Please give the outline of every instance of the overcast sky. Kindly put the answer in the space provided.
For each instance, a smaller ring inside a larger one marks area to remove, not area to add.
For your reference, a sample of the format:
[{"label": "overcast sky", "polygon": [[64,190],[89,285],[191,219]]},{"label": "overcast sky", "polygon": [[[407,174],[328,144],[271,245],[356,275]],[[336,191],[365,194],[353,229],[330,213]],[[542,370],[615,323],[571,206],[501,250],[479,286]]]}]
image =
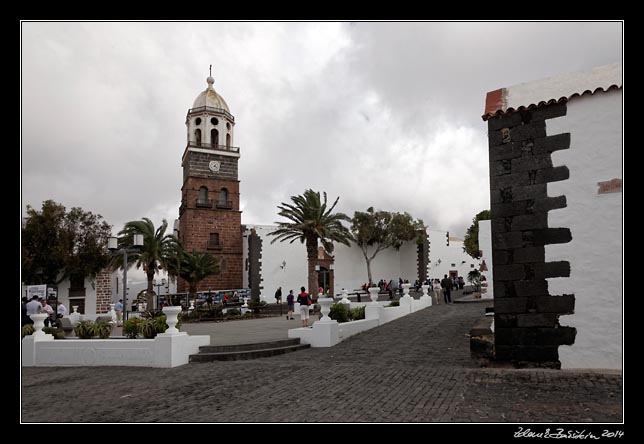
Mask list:
[{"label": "overcast sky", "polygon": [[38,209],[49,198],[70,208],[76,206],[102,215],[117,233],[126,221],[149,217],[157,225],[167,218],[170,228],[178,215],[182,182],[181,158],[186,145],[185,115],[199,93],[205,89],[209,65],[213,65],[214,88],[227,102],[236,121],[234,145],[240,147],[239,173],[243,224],[271,224],[278,220],[276,206],[308,188],[341,197],[337,209],[348,214],[373,206],[378,209],[409,212],[435,230],[450,230],[450,235],[462,237],[475,214],[490,207],[486,123],[481,120],[487,91],[550,76],[622,61],[622,22],[578,23],[365,23],[334,22],[276,23],[159,23],[23,22],[22,26],[21,97],[22,211],[29,204]]}]

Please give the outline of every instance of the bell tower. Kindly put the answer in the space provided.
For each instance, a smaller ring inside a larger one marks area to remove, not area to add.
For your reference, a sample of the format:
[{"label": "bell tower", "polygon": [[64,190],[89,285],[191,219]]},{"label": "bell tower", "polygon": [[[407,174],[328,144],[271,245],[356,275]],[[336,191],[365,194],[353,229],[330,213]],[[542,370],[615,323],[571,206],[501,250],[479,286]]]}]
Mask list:
[{"label": "bell tower", "polygon": [[[186,116],[187,142],[182,158],[183,179],[181,204],[179,210],[179,238],[182,242],[186,251],[208,252],[220,261],[220,274],[204,279],[199,285],[199,291],[234,289],[242,288],[243,253],[241,223],[241,214],[239,203],[238,161],[240,157],[240,148],[233,145],[235,118],[230,112],[227,103],[215,90],[213,76],[206,78],[207,88],[198,95]],[[178,292],[188,291],[186,282],[179,278]]]}]

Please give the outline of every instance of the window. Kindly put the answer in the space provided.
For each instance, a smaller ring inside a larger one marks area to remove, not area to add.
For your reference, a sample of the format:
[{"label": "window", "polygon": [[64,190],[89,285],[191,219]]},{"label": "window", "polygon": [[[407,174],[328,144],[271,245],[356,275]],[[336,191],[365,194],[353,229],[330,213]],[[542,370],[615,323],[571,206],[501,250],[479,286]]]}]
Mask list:
[{"label": "window", "polygon": [[218,142],[218,137],[219,137],[217,129],[212,129],[211,132],[211,142],[213,146],[213,147],[217,147],[219,140]]},{"label": "window", "polygon": [[457,264],[453,263],[452,262],[451,267],[455,267],[456,265]]},{"label": "window", "polygon": [[219,193],[219,198],[217,202],[217,208],[228,209],[232,209],[232,202],[228,200],[228,191],[226,188],[222,188]]},{"label": "window", "polygon": [[200,125],[201,123],[201,118],[196,118],[195,123],[195,125]]},{"label": "window", "polygon": [[212,204],[210,200],[208,198],[208,191],[207,187],[203,186],[201,188],[200,186],[198,197],[196,203],[197,207],[205,207],[210,208]]},{"label": "window", "polygon": [[226,137],[226,146],[228,147],[232,146],[230,145],[231,143],[231,138],[230,134],[227,134]]},{"label": "window", "polygon": [[229,122],[226,123],[226,127],[229,131],[231,128],[231,126]]},{"label": "window", "polygon": [[202,130],[199,129],[195,130],[195,141],[197,146],[200,146],[201,144],[201,131]]},{"label": "window", "polygon": [[210,233],[207,248],[210,249],[221,249],[222,247],[221,243],[220,242],[219,233],[217,232],[213,232],[215,233]]},{"label": "window", "polygon": [[470,264],[470,267],[473,268],[474,268],[474,264]]},{"label": "window", "polygon": [[217,124],[218,126],[218,119],[214,117],[212,118],[211,119],[211,124],[216,126]]}]

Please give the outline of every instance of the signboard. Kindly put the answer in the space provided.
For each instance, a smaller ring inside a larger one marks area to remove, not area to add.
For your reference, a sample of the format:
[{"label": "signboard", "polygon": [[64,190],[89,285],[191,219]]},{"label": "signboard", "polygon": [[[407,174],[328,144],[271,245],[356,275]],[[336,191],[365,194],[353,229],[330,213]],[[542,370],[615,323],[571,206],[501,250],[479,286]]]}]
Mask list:
[{"label": "signboard", "polygon": [[44,285],[35,285],[27,286],[27,296],[30,301],[34,295],[39,297],[40,299],[44,299],[46,295],[46,284],[42,284]]}]

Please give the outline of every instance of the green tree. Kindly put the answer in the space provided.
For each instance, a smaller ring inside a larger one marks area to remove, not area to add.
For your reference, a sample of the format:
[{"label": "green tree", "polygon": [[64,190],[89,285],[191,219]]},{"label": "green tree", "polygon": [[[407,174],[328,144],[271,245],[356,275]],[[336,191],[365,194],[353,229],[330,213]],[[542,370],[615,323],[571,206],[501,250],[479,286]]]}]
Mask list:
[{"label": "green tree", "polygon": [[475,259],[480,259],[480,251],[478,238],[479,228],[479,221],[483,220],[487,220],[491,219],[491,212],[488,210],[483,210],[474,217],[472,221],[472,225],[468,228],[464,239],[463,246],[463,251]]},{"label": "green tree", "polygon": [[373,207],[369,207],[366,212],[355,212],[352,221],[351,230],[354,242],[360,247],[366,262],[367,267],[368,281],[371,286],[373,282],[371,268],[371,263],[379,252],[389,248],[399,249],[405,242],[418,238],[420,231],[424,232],[425,227],[422,220],[415,220],[407,213],[393,213],[385,211],[375,211]]},{"label": "green tree", "polygon": [[220,270],[220,263],[213,256],[207,253],[200,253],[195,250],[191,253],[183,252],[182,255],[178,275],[188,283],[189,287],[189,297],[195,300],[198,285],[202,280],[212,275],[219,274]]},{"label": "green tree", "polygon": [[480,289],[480,281],[481,275],[479,271],[477,270],[473,270],[468,273],[467,278],[468,282],[469,282],[474,285],[475,289],[475,291],[479,291]]},{"label": "green tree", "polygon": [[349,217],[343,213],[332,213],[339,200],[339,196],[330,208],[327,208],[327,193],[323,192],[323,200],[321,200],[319,192],[308,189],[301,195],[291,197],[293,204],[283,203],[279,206],[279,215],[289,220],[291,222],[276,222],[279,229],[269,234],[275,236],[271,243],[279,240],[283,242],[288,240],[292,243],[297,240],[306,245],[308,264],[308,287],[310,295],[315,295],[318,287],[317,276],[315,270],[315,263],[318,251],[318,239],[322,244],[323,248],[329,253],[333,253],[333,242],[338,242],[349,246],[352,238],[350,231],[343,225],[341,221],[350,221]]},{"label": "green tree", "polygon": [[22,282],[29,284],[44,284],[55,285],[68,278],[95,278],[98,273],[109,264],[110,256],[106,248],[107,240],[111,233],[111,226],[99,215],[87,212],[78,207],[74,207],[67,213],[64,206],[51,200],[45,200],[39,212],[28,204],[27,213],[21,232]]},{"label": "green tree", "polygon": [[[147,281],[146,300],[148,307],[153,307],[153,280],[156,273],[162,268],[166,268],[172,255],[170,252],[174,251],[176,247],[177,239],[172,235],[166,233],[168,223],[164,218],[160,227],[156,228],[151,220],[146,217],[139,221],[130,221],[125,224],[123,229],[118,234],[122,236],[119,239],[119,248],[132,248],[133,244],[133,235],[142,233],[144,241],[143,247],[136,252],[132,253],[128,253],[128,268],[132,263],[136,263],[136,269],[143,267],[143,271],[146,273]],[[112,263],[116,269],[122,266],[122,259],[115,257]]]}]

